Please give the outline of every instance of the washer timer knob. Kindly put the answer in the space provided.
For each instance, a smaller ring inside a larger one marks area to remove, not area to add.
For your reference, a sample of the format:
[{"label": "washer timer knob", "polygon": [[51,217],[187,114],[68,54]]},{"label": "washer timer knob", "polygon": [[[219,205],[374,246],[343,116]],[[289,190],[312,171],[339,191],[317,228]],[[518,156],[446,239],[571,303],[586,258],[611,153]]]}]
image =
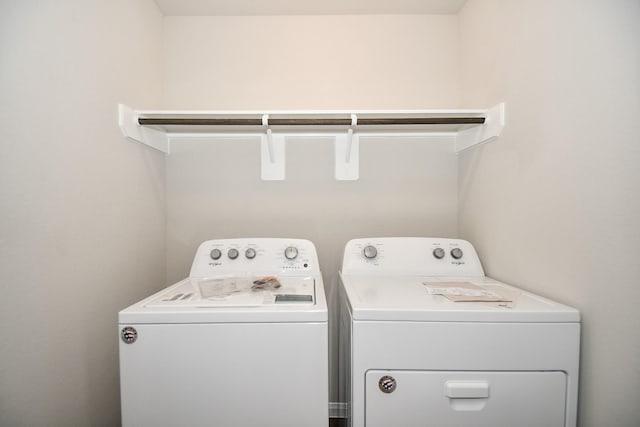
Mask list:
[{"label": "washer timer knob", "polygon": [[236,259],[239,255],[238,249],[232,248],[228,250],[227,254],[230,259]]},{"label": "washer timer knob", "polygon": [[296,247],[290,246],[286,248],[284,252],[285,258],[289,260],[294,260],[298,255],[298,250]]},{"label": "washer timer knob", "polygon": [[251,259],[255,258],[256,254],[256,252],[254,248],[247,248],[245,251],[245,256],[247,259]]},{"label": "washer timer knob", "polygon": [[454,259],[458,259],[462,258],[463,254],[463,251],[459,248],[453,248],[451,251],[451,255]]},{"label": "washer timer knob", "polygon": [[211,259],[216,260],[217,260],[222,256],[222,252],[220,251],[221,250],[216,248],[211,250],[210,255]]},{"label": "washer timer knob", "polygon": [[371,245],[369,245],[365,247],[363,251],[364,256],[368,259],[372,259],[376,257],[378,252],[376,247]]},{"label": "washer timer knob", "polygon": [[433,250],[433,256],[438,259],[440,259],[444,258],[445,254],[445,250],[442,248],[438,247]]}]

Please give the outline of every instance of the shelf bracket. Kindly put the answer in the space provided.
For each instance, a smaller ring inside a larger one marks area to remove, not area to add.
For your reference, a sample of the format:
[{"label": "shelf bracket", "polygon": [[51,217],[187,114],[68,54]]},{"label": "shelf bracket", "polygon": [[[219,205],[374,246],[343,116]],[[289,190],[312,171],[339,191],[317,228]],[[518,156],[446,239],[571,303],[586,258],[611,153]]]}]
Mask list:
[{"label": "shelf bracket", "polygon": [[261,180],[285,180],[285,135],[281,134],[273,134],[268,122],[270,117],[267,113],[262,116],[262,124],[265,128],[265,132],[261,137]]},{"label": "shelf bracket", "polygon": [[118,104],[118,123],[122,133],[129,141],[141,143],[163,152],[169,155],[170,149],[169,139],[166,133],[162,132],[146,127],[140,125],[138,121],[138,114],[132,109],[122,104]]},{"label": "shelf bracket", "polygon": [[495,140],[501,133],[505,125],[505,104],[501,103],[487,110],[486,116],[484,125],[460,131],[456,136],[455,149],[457,154],[472,147],[477,145],[486,143]]},{"label": "shelf bracket", "polygon": [[353,131],[357,124],[357,114],[351,114],[351,125],[345,134],[336,135],[335,140],[335,180],[359,180],[359,135]]}]

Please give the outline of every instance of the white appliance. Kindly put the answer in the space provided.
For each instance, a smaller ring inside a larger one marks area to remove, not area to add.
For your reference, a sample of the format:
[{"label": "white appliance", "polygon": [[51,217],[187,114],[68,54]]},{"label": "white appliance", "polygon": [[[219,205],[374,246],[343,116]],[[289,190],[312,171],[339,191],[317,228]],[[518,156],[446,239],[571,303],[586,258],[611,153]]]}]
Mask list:
[{"label": "white appliance", "polygon": [[[577,310],[486,277],[474,247],[465,240],[433,238],[371,238],[352,240],[346,244],[340,277],[341,305],[340,323],[341,383],[345,385],[348,425],[360,427],[394,426],[517,427],[567,427],[576,425],[579,361],[580,316]],[[460,302],[455,299],[480,301]]]},{"label": "white appliance", "polygon": [[328,346],[327,305],[316,250],[311,241],[296,239],[256,239],[213,240],[205,242],[198,248],[189,277],[121,311],[119,316],[122,423],[125,427],[164,426],[244,426],[328,426]]}]

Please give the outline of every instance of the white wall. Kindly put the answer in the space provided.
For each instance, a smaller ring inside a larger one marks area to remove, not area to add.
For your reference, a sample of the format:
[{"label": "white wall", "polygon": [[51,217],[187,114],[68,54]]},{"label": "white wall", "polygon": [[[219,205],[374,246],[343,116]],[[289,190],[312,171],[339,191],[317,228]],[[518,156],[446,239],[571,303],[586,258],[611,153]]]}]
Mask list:
[{"label": "white wall", "polygon": [[119,403],[117,311],[163,285],[164,281],[164,156],[137,144],[131,144],[122,137],[117,126],[117,102],[123,102],[141,108],[159,107],[162,84],[162,18],[153,2],[148,0],[68,1],[0,1],[0,227],[0,426],[56,425],[60,426],[119,425]]},{"label": "white wall", "polygon": [[457,36],[457,17],[453,15],[377,16],[254,16],[232,17],[185,17],[171,16],[165,18],[165,107],[178,109],[361,109],[455,108],[459,102],[459,92]]},{"label": "white wall", "polygon": [[507,104],[507,126],[499,141],[463,154],[460,166],[460,235],[474,242],[489,274],[577,307],[583,315],[580,414],[580,426],[637,426],[640,419],[640,261],[640,226],[640,144],[640,1],[560,1],[556,2],[487,0],[470,0],[459,15],[460,29],[462,94],[464,105],[491,105],[503,99]]},{"label": "white wall", "polygon": [[[353,237],[423,235],[448,236],[457,235],[457,159],[451,144],[435,140],[379,141],[360,141],[360,181],[335,181],[332,140],[289,140],[287,147],[286,181],[260,181],[260,148],[258,141],[177,142],[167,160],[167,279],[172,282],[187,275],[198,243],[211,238],[266,236],[306,238],[316,243],[328,293],[333,295],[344,244]],[[166,108],[209,109],[344,109],[441,108],[455,106],[458,100],[458,67],[457,18],[453,16],[293,16],[285,17],[165,17],[165,104]],[[332,400],[337,400],[336,381],[332,382]]]}]

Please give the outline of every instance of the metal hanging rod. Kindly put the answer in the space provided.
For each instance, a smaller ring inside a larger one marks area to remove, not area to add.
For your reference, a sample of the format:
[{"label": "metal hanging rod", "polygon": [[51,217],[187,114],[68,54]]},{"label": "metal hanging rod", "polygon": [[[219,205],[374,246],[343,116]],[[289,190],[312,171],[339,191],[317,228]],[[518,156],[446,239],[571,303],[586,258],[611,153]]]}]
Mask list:
[{"label": "metal hanging rod", "polygon": [[485,124],[485,117],[441,117],[437,118],[433,117],[425,117],[423,118],[358,118],[358,124],[365,125],[442,125],[465,124]]},{"label": "metal hanging rod", "polygon": [[[357,125],[361,126],[374,125],[440,125],[485,124],[485,117],[425,117],[403,118],[359,118],[357,120]],[[159,125],[234,126],[264,126],[263,118],[149,118],[139,117],[137,122],[141,125]],[[273,126],[351,126],[353,123],[351,118],[268,118],[268,125]]]},{"label": "metal hanging rod", "polygon": [[140,117],[137,122],[141,125],[196,125],[209,126],[213,125],[236,126],[262,126],[262,119],[245,119],[233,118],[235,119],[227,118],[223,119],[201,118],[144,118]]}]

